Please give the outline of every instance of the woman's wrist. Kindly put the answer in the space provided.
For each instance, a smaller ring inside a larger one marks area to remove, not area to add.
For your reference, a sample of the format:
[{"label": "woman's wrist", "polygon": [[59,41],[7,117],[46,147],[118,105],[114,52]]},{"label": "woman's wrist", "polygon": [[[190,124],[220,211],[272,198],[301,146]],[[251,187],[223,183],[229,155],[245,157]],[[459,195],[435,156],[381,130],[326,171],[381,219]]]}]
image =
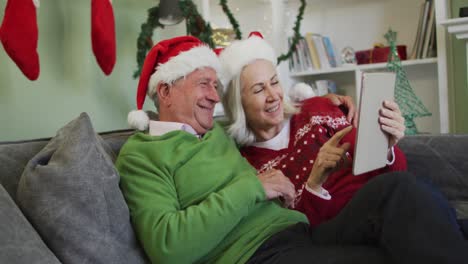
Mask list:
[{"label": "woman's wrist", "polygon": [[322,185],[320,184],[314,183],[311,181],[307,181],[306,184],[308,188],[315,191],[315,192],[319,192],[319,194],[322,190]]},{"label": "woman's wrist", "polygon": [[395,155],[394,148],[392,145],[392,147],[388,149],[387,160],[386,164],[389,165],[393,165],[393,164],[395,161]]}]

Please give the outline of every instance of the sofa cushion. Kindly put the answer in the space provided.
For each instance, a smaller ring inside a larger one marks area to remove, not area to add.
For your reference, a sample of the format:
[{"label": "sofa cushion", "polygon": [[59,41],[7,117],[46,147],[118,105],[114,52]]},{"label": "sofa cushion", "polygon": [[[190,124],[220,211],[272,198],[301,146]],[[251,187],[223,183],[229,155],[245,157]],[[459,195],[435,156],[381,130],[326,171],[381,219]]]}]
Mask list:
[{"label": "sofa cushion", "polygon": [[45,242],[62,262],[67,263],[146,263],[146,258],[135,237],[130,221],[129,211],[119,187],[119,177],[112,161],[115,156],[107,145],[94,131],[89,118],[87,114],[83,113],[77,118],[58,131],[56,136],[35,156],[30,160],[25,169],[18,185],[17,200],[24,213],[39,233]]},{"label": "sofa cushion", "polygon": [[40,237],[31,225],[25,218],[4,188],[0,185],[0,255],[3,263],[38,263],[49,264],[60,263],[54,255],[44,243]]},{"label": "sofa cushion", "polygon": [[468,136],[464,135],[444,135],[440,136],[427,136],[405,137],[399,145],[406,155],[408,162],[408,170],[414,174],[438,186],[455,208],[459,218],[468,218],[468,176],[466,173],[468,166]]},{"label": "sofa cushion", "polygon": [[36,154],[48,143],[48,139],[40,140],[28,141],[8,142],[0,143],[0,182],[13,199],[16,199],[17,186],[22,173],[29,160]]}]

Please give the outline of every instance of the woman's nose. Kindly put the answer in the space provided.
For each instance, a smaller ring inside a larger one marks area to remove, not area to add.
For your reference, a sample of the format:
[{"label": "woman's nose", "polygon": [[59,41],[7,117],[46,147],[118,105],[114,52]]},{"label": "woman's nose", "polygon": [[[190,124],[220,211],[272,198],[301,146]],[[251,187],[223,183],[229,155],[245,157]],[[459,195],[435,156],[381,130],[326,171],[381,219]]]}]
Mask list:
[{"label": "woman's nose", "polygon": [[274,101],[279,100],[279,96],[278,92],[269,85],[267,85],[266,89],[267,93],[267,97],[270,101]]}]

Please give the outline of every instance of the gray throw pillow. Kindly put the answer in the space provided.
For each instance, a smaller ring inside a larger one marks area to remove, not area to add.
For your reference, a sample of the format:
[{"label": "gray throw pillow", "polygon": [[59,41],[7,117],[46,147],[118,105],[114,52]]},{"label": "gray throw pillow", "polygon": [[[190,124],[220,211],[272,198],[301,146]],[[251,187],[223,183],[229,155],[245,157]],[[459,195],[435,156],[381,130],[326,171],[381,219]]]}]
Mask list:
[{"label": "gray throw pillow", "polygon": [[18,204],[48,246],[63,263],[146,263],[146,258],[137,241],[131,225],[129,211],[119,187],[119,176],[114,166],[110,151],[106,144],[94,131],[87,113],[82,113],[80,116],[59,130],[54,138],[35,156],[30,160],[21,177],[18,188],[17,197]]},{"label": "gray throw pillow", "polygon": [[2,185],[0,185],[0,263],[26,263],[49,264],[60,263],[54,255],[44,243],[40,237],[18,208]]}]

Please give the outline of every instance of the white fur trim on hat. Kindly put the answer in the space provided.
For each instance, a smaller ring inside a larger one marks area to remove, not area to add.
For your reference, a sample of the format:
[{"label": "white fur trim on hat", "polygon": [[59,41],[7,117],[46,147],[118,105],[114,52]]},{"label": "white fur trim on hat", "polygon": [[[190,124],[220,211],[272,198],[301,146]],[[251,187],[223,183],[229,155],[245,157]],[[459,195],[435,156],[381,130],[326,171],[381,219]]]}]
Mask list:
[{"label": "white fur trim on hat", "polygon": [[211,67],[218,73],[220,72],[221,66],[218,58],[214,51],[207,46],[202,45],[180,53],[176,56],[169,59],[166,63],[158,65],[155,72],[151,75],[148,86],[147,93],[150,98],[152,98],[157,86],[160,82],[169,83],[189,74],[195,70],[202,67]]},{"label": "white fur trim on hat", "polygon": [[136,129],[142,131],[146,130],[148,127],[150,119],[149,118],[145,111],[141,110],[132,110],[128,115],[127,121],[131,128]]},{"label": "white fur trim on hat", "polygon": [[288,94],[290,98],[293,102],[299,102],[312,97],[315,97],[316,95],[311,86],[303,82],[301,82],[296,84],[290,89]]},{"label": "white fur trim on hat", "polygon": [[220,57],[222,71],[219,78],[224,88],[224,93],[228,84],[233,78],[233,77],[241,72],[242,68],[257,59],[264,59],[270,61],[276,66],[277,60],[274,50],[271,45],[268,44],[263,38],[253,35],[247,39],[238,41],[235,41],[221,52]]}]

